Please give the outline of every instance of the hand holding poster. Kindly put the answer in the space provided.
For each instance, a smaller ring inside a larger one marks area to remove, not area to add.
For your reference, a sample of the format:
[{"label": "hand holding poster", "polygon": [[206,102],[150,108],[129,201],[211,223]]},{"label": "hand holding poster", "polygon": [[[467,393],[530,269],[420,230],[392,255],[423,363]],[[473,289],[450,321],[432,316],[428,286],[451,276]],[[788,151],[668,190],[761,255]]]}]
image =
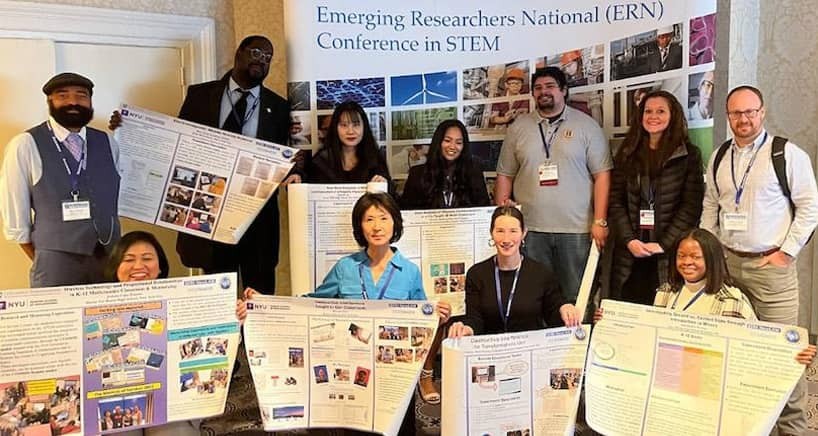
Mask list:
[{"label": "hand holding poster", "polygon": [[442,434],[447,435],[569,435],[573,434],[582,383],[584,364],[588,347],[587,333],[591,326],[586,325],[576,328],[556,328],[534,331],[493,335],[469,336],[453,340],[448,338],[443,344],[443,390],[446,394],[442,404]]},{"label": "hand holding poster", "polygon": [[804,371],[804,366],[795,361],[795,355],[807,346],[807,333],[803,328],[731,318],[695,315],[646,306],[603,300],[604,318],[594,327],[586,369],[586,420],[593,429],[607,435],[729,434],[744,435],[765,435],[769,434],[794,386]]},{"label": "hand holding poster", "polygon": [[[238,344],[238,323],[235,316],[236,276],[232,273],[179,279],[7,291],[0,293],[0,348],[4,350],[0,358],[0,428],[18,430],[26,434],[51,434],[54,427],[62,434],[76,433],[93,434],[114,430],[145,428],[169,422],[202,418],[223,413]],[[208,307],[207,314],[202,314],[201,307]]]},{"label": "hand holding poster", "polygon": [[290,160],[298,150],[284,146],[210,127],[124,104],[121,109],[122,125],[115,131],[121,154],[120,163],[123,170],[119,201],[119,215],[197,236],[235,245],[294,165]]},{"label": "hand holding poster", "polygon": [[396,434],[407,408],[419,374],[438,326],[438,317],[431,303],[420,301],[346,300],[258,296],[247,302],[247,317],[244,328],[245,344],[265,431],[312,427],[343,427],[389,434]]}]

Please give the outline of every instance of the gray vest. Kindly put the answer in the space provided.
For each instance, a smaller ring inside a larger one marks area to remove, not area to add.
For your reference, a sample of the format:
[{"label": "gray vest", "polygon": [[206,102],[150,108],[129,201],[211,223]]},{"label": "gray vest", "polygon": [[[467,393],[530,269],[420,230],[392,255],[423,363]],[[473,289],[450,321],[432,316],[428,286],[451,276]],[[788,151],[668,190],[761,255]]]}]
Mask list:
[{"label": "gray vest", "polygon": [[60,152],[55,143],[55,139],[45,122],[27,131],[34,138],[42,163],[42,177],[31,189],[31,204],[35,214],[31,237],[36,250],[42,249],[89,255],[93,253],[98,242],[112,244],[120,239],[120,231],[117,210],[120,177],[114,162],[107,135],[103,132],[89,127],[86,128],[86,165],[79,178],[79,197],[91,202],[91,219],[65,222],[62,218],[62,201],[71,199],[71,181],[63,161],[64,155],[72,168],[76,168],[77,163],[66,149],[64,154]]}]

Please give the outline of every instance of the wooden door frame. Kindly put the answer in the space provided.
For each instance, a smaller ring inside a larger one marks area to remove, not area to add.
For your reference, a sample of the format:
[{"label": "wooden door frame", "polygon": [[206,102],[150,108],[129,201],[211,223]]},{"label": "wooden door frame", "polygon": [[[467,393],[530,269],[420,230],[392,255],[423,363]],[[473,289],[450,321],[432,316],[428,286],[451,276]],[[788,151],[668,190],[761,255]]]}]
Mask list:
[{"label": "wooden door frame", "polygon": [[49,39],[57,42],[80,43],[91,43],[151,47],[170,47],[180,49],[184,68],[184,83],[199,83],[216,79],[215,24],[212,18],[164,14],[45,3],[33,3],[17,1],[0,0],[0,38]]}]

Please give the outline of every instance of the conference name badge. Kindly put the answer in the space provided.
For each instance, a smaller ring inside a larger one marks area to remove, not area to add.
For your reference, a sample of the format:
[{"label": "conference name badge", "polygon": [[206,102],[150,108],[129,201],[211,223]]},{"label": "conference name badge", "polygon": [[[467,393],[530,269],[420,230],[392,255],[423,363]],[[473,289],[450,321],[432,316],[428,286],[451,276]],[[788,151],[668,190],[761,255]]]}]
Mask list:
[{"label": "conference name badge", "polygon": [[91,217],[91,213],[90,202],[87,200],[66,200],[62,202],[62,216],[64,222],[83,220],[90,219]]},{"label": "conference name badge", "polygon": [[749,227],[748,222],[749,222],[747,213],[738,213],[723,213],[723,226],[724,230],[735,231],[747,231]]},{"label": "conference name badge", "polygon": [[544,163],[539,166],[538,175],[539,173],[539,182],[540,186],[554,186],[558,184],[558,169],[556,164]]},{"label": "conference name badge", "polygon": [[641,229],[645,229],[649,230],[654,228],[655,222],[655,211],[648,209],[644,209],[639,211],[639,224]]}]

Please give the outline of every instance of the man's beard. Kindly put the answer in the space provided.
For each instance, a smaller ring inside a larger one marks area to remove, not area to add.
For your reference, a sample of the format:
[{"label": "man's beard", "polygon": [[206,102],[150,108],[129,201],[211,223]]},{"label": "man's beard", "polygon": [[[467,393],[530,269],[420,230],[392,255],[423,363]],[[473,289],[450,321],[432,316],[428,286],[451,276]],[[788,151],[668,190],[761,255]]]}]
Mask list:
[{"label": "man's beard", "polygon": [[[69,105],[58,108],[54,107],[52,103],[48,102],[49,113],[62,127],[79,129],[87,125],[93,118],[93,108],[90,108],[79,105]],[[76,110],[76,113],[68,112],[72,110]]]},{"label": "man's beard", "polygon": [[556,106],[555,99],[552,97],[547,99],[543,98],[537,100],[537,106],[538,110],[548,112],[554,110]]}]

